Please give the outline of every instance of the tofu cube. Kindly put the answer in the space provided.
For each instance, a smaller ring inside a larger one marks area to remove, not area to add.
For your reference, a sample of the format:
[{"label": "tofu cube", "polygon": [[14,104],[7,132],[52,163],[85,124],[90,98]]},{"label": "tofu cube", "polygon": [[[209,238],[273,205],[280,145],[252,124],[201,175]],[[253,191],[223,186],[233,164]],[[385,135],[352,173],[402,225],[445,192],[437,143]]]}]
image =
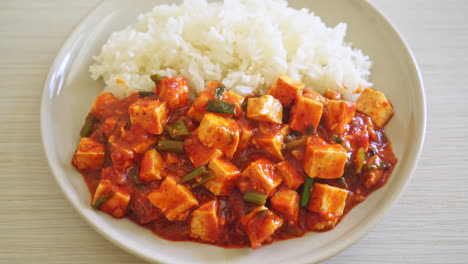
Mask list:
[{"label": "tofu cube", "polygon": [[92,205],[102,211],[112,215],[117,218],[123,217],[127,209],[128,204],[130,200],[130,195],[114,186],[110,181],[106,180],[102,180],[99,184],[95,192],[93,200]]},{"label": "tofu cube", "polygon": [[184,141],[184,149],[194,166],[194,167],[198,167],[209,163],[213,159],[223,156],[223,152],[221,150],[205,146],[199,139],[198,134],[198,129],[191,132],[191,137]]},{"label": "tofu cube", "polygon": [[304,170],[310,178],[315,178],[334,179],[342,176],[347,159],[347,152],[340,144],[328,144],[319,137],[315,136],[316,137],[311,137],[307,140],[304,158]]},{"label": "tofu cube", "polygon": [[167,103],[156,100],[152,101],[146,100],[140,100],[130,105],[128,110],[129,112],[131,122],[134,126],[138,125],[145,129],[149,133],[158,135],[164,132],[164,127],[167,122],[169,111],[167,107]]},{"label": "tofu cube", "polygon": [[124,142],[123,144],[127,145],[135,152],[140,154],[145,152],[158,142],[157,136],[148,133],[146,130],[139,126],[132,126],[130,130],[122,130],[121,136],[121,140],[114,140],[117,142]]},{"label": "tofu cube", "polygon": [[104,92],[97,96],[91,108],[91,113],[92,113],[98,118],[102,117],[103,112],[107,107],[108,105],[113,103],[119,101],[112,93],[106,92]]},{"label": "tofu cube", "polygon": [[241,175],[240,170],[230,162],[226,160],[220,158],[216,158],[211,160],[208,165],[210,170],[214,173],[215,177],[214,179],[209,181],[204,184],[205,188],[207,189],[215,195],[220,196],[229,196],[232,192],[238,179]]},{"label": "tofu cube", "polygon": [[219,224],[217,210],[218,212],[218,204],[217,200],[213,200],[203,204],[197,209],[193,211],[192,216],[190,223],[190,236],[194,238],[198,238],[204,241],[215,243],[218,239],[219,233]]},{"label": "tofu cube", "polygon": [[264,95],[257,98],[248,98],[247,111],[247,116],[248,118],[256,121],[261,122],[273,123],[282,124],[283,112],[283,106],[279,100],[270,95]]},{"label": "tofu cube", "polygon": [[290,77],[284,74],[280,74],[279,78],[277,80],[269,89],[266,94],[271,95],[280,101],[284,107],[289,107],[295,99],[305,87],[305,84],[300,82],[296,81]]},{"label": "tofu cube", "polygon": [[339,219],[338,217],[332,219],[324,220],[322,218],[318,213],[310,212],[306,214],[306,223],[307,227],[311,230],[318,231],[325,231],[330,230],[334,228]]},{"label": "tofu cube", "polygon": [[325,121],[325,126],[328,131],[333,132],[339,135],[344,134],[349,128],[348,124],[352,121],[356,110],[356,106],[354,103],[346,101],[329,100],[327,106],[327,113]]},{"label": "tofu cube", "polygon": [[237,151],[242,151],[246,149],[247,149],[250,144],[251,139],[254,138],[256,125],[246,119],[241,119],[238,121],[238,125],[240,129],[240,136],[239,143],[237,149]]},{"label": "tofu cube", "polygon": [[208,112],[206,109],[208,102],[210,99],[214,99],[214,96],[209,94],[207,90],[205,90],[205,92],[200,95],[193,103],[190,107],[188,112],[187,113],[188,116],[192,118],[198,122],[202,122],[201,121],[204,115]]},{"label": "tofu cube", "polygon": [[160,80],[156,88],[156,92],[159,98],[167,103],[169,109],[173,110],[178,109],[185,107],[189,105],[189,90],[187,82],[184,77],[177,77],[169,78],[167,77]]},{"label": "tofu cube", "polygon": [[148,197],[151,203],[160,209],[168,220],[173,221],[182,220],[186,219],[190,209],[198,205],[198,201],[192,192],[184,186],[178,184],[174,179],[170,177],[166,177],[166,179],[161,183],[160,187],[149,194]]},{"label": "tofu cube", "polygon": [[154,149],[146,151],[141,160],[139,174],[139,178],[141,181],[148,182],[154,181],[162,179],[162,171],[165,165],[163,158],[159,152]]},{"label": "tofu cube", "polygon": [[366,88],[361,94],[356,103],[357,110],[371,117],[372,121],[379,127],[382,128],[388,121],[393,115],[393,110],[391,105],[383,93],[370,89]]},{"label": "tofu cube", "polygon": [[222,117],[211,113],[207,113],[209,114],[205,114],[202,120],[198,129],[198,137],[203,144],[208,147],[222,150],[228,158],[232,158],[237,148],[239,141],[239,127],[235,121],[231,119]]},{"label": "tofu cube", "polygon": [[283,219],[275,214],[266,207],[264,206],[259,206],[253,210],[247,215],[242,218],[241,222],[246,232],[251,243],[252,249],[257,249],[261,247],[263,242],[269,238],[275,231],[281,227],[283,223]]},{"label": "tofu cube", "polygon": [[295,191],[290,189],[284,188],[276,193],[271,199],[271,208],[277,212],[286,219],[288,219],[291,221],[296,222],[298,218],[299,214],[299,194]]},{"label": "tofu cube", "polygon": [[275,165],[280,175],[283,178],[285,185],[292,189],[297,189],[304,181],[305,180],[303,175],[296,170],[290,162],[286,161],[283,161]]},{"label": "tofu cube", "polygon": [[282,153],[282,149],[284,140],[284,136],[288,134],[290,130],[288,125],[280,125],[276,124],[274,125],[263,123],[261,123],[258,130],[259,132],[252,141],[252,142],[256,147],[261,149],[270,154],[277,159],[284,160],[284,157]]},{"label": "tofu cube", "polygon": [[111,116],[113,117],[106,118],[102,123],[99,128],[99,129],[106,138],[110,137],[115,128],[118,121],[118,118],[115,116]]},{"label": "tofu cube", "polygon": [[112,141],[110,149],[111,153],[112,154],[110,154],[113,165],[114,168],[121,172],[125,171],[130,167],[136,162],[137,156],[135,152],[129,148],[118,143]]},{"label": "tofu cube", "polygon": [[81,138],[76,152],[73,161],[73,163],[77,168],[82,170],[87,169],[96,169],[102,167],[104,163],[104,158],[105,152],[104,145],[90,138],[85,137]]},{"label": "tofu cube", "polygon": [[334,219],[342,216],[345,206],[348,193],[346,190],[336,187],[325,184],[315,183],[310,198],[309,204],[307,205],[307,209],[320,215],[322,219],[327,220]]},{"label": "tofu cube", "polygon": [[241,192],[244,193],[251,190],[264,194],[268,196],[272,196],[277,188],[281,185],[282,181],[281,177],[276,173],[274,165],[270,160],[265,158],[261,158],[250,164],[241,174],[241,178],[238,182],[238,186]]},{"label": "tofu cube", "polygon": [[289,124],[291,128],[302,133],[303,133],[311,126],[317,128],[319,124],[322,114],[323,108],[323,104],[319,101],[308,98],[300,95],[296,99],[295,103],[291,109],[290,116]]}]

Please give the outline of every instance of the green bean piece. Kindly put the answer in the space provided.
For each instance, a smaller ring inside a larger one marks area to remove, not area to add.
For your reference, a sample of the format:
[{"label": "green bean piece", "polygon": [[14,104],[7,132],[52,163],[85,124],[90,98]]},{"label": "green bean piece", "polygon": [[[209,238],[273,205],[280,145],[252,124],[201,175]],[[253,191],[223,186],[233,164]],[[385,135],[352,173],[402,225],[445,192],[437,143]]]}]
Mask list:
[{"label": "green bean piece", "polygon": [[190,136],[190,130],[189,130],[187,125],[183,119],[179,120],[170,125],[166,126],[166,131],[168,131],[171,137],[174,138],[182,138],[188,136]]},{"label": "green bean piece", "polygon": [[192,180],[199,176],[202,176],[208,173],[208,170],[206,166],[204,165],[195,169],[181,178],[178,182],[182,184]]},{"label": "green bean piece", "polygon": [[86,119],[84,124],[81,129],[80,134],[81,137],[87,137],[91,134],[93,126],[97,120],[95,116],[91,114],[89,115],[88,115]]},{"label": "green bean piece", "polygon": [[301,146],[306,144],[307,140],[307,137],[301,137],[303,138],[296,139],[289,142],[284,145],[283,151],[286,152]]},{"label": "green bean piece", "polygon": [[137,93],[140,94],[138,95],[145,97],[154,95],[154,93],[149,91],[141,91]]},{"label": "green bean piece", "polygon": [[210,99],[207,104],[206,109],[208,111],[218,113],[234,115],[236,114],[236,105],[229,103],[212,99]]},{"label": "green bean piece", "polygon": [[165,77],[158,74],[155,74],[150,76],[151,80],[155,82],[157,84]]},{"label": "green bean piece", "polygon": [[256,192],[246,192],[244,195],[244,201],[257,204],[260,205],[264,205],[266,201],[267,197],[267,195],[258,193]]},{"label": "green bean piece", "polygon": [[220,85],[215,89],[215,90],[214,94],[216,99],[221,100],[222,100],[223,97],[226,91],[226,88],[224,86]]},{"label": "green bean piece", "polygon": [[300,206],[302,207],[306,207],[308,204],[310,200],[311,190],[313,188],[314,180],[313,178],[308,177],[307,176],[304,184],[300,202]]},{"label": "green bean piece", "polygon": [[342,144],[343,143],[343,139],[342,138],[338,136],[334,136],[333,138],[333,142],[334,141],[339,144]]},{"label": "green bean piece", "polygon": [[256,212],[255,216],[257,217],[261,217],[266,216],[266,214],[268,210],[269,209],[262,209],[264,210],[260,210]]},{"label": "green bean piece", "polygon": [[139,178],[138,177],[138,171],[136,169],[132,169],[130,172],[131,177],[137,188],[142,189],[143,187],[140,182]]},{"label": "green bean piece", "polygon": [[114,190],[112,190],[109,194],[99,197],[95,203],[94,203],[93,207],[96,209],[100,208],[105,202],[115,195],[116,191]]},{"label": "green bean piece", "polygon": [[340,185],[343,189],[349,189],[349,187],[344,178],[345,177],[340,177],[338,180],[338,181]]},{"label": "green bean piece", "polygon": [[365,156],[365,150],[363,148],[359,148],[359,149],[356,154],[355,163],[356,169],[356,173],[360,173],[362,172],[362,168],[365,162],[366,157]]},{"label": "green bean piece", "polygon": [[316,128],[314,126],[310,126],[306,129],[305,133],[306,131],[306,134],[313,135],[317,134],[316,133]]},{"label": "green bean piece", "polygon": [[161,151],[168,152],[183,153],[184,151],[184,143],[183,141],[165,140],[160,140],[158,143],[158,150]]},{"label": "green bean piece", "polygon": [[208,175],[199,182],[192,185],[193,190],[194,189],[197,188],[207,182],[215,178],[215,175],[211,174]]}]

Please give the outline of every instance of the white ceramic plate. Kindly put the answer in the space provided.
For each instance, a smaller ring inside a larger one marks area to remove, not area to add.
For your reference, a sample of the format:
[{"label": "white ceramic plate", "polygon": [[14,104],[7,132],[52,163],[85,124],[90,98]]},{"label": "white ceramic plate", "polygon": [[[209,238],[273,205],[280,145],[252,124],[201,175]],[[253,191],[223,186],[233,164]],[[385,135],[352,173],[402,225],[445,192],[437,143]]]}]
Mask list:
[{"label": "white ceramic plate", "polygon": [[146,11],[156,4],[181,1],[163,1],[133,0],[131,1],[104,1],[93,10],[72,33],[61,49],[51,68],[44,88],[41,109],[41,130],[44,147],[51,168],[65,195],[80,214],[102,235],[122,248],[148,261],[170,263],[209,263],[214,262],[237,263],[283,263],[294,260],[296,263],[321,261],[334,255],[353,244],[371,230],[396,201],[404,189],[416,166],[424,138],[426,117],[424,91],[421,77],[410,50],[390,23],[370,4],[363,0],[304,0],[290,1],[290,5],[297,8],[306,7],[311,9],[331,27],[340,22],[346,22],[348,26],[347,40],[370,56],[373,63],[371,80],[377,89],[383,91],[393,104],[395,115],[386,128],[395,153],[399,161],[388,183],[351,211],[333,231],[322,233],[310,233],[301,238],[278,242],[254,251],[250,249],[228,249],[188,242],[171,242],[159,238],[147,230],[127,220],[117,220],[90,207],[90,195],[82,177],[71,165],[70,161],[79,140],[79,129],[95,98],[103,88],[103,83],[91,80],[88,70],[92,56],[97,54],[111,32],[119,30],[132,23],[138,14]]}]

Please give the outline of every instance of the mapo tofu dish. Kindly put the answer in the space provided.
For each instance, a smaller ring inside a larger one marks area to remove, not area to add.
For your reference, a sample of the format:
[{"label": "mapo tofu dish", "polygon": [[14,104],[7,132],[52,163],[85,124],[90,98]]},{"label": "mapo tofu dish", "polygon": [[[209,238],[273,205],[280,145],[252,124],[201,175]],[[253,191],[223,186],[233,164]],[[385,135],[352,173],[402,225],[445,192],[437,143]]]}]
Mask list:
[{"label": "mapo tofu dish", "polygon": [[364,89],[356,103],[344,100],[339,92],[328,90],[322,95],[306,88],[304,84],[282,74],[264,95],[244,97],[231,91],[220,82],[209,82],[204,92],[191,103],[187,81],[182,77],[171,78],[154,75],[155,88],[153,92],[139,92],[120,100],[110,93],[104,92],[97,97],[81,131],[81,139],[71,162],[84,177],[91,194],[93,207],[116,218],[128,218],[162,238],[175,241],[191,241],[211,244],[223,247],[249,247],[256,249],[276,241],[298,237],[312,231],[320,232],[333,229],[350,210],[386,183],[397,161],[383,128],[393,114],[392,106],[383,93],[370,89]]}]

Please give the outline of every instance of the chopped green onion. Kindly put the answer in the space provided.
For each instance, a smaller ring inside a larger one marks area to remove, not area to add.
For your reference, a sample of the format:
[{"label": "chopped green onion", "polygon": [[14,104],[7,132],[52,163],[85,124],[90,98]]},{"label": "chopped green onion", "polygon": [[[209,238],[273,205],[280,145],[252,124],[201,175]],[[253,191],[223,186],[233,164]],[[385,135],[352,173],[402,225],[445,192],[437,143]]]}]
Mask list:
[{"label": "chopped green onion", "polygon": [[207,104],[206,109],[207,111],[225,114],[235,115],[236,113],[236,105],[229,103],[212,99],[210,99]]},{"label": "chopped green onion", "polygon": [[96,209],[100,208],[105,202],[115,195],[115,190],[112,190],[109,194],[99,197],[95,203],[94,203],[93,207]]},{"label": "chopped green onion", "polygon": [[145,91],[141,91],[137,93],[139,94],[139,95],[144,97],[149,96],[155,95],[154,94],[153,92]]},{"label": "chopped green onion", "polygon": [[337,136],[335,136],[333,137],[333,141],[334,141],[339,144],[341,144],[343,141],[343,139]]},{"label": "chopped green onion", "polygon": [[301,137],[303,138],[296,139],[289,142],[284,145],[283,151],[286,152],[301,146],[306,144],[307,140],[307,137]]},{"label": "chopped green onion", "polygon": [[157,85],[164,77],[158,74],[154,74],[156,75],[152,75],[150,76],[151,80],[153,80]]},{"label": "chopped green onion", "polygon": [[158,143],[158,150],[161,151],[168,152],[183,153],[184,151],[184,143],[183,141],[165,140],[160,140]]},{"label": "chopped green onion", "polygon": [[256,192],[246,192],[244,195],[244,201],[257,204],[260,205],[264,205],[266,201],[267,197],[267,195],[258,193]]},{"label": "chopped green onion", "polygon": [[305,133],[311,135],[317,134],[316,133],[316,128],[314,126],[310,126],[306,129]]},{"label": "chopped green onion", "polygon": [[199,176],[200,176],[204,175],[208,173],[207,167],[204,165],[195,169],[181,178],[179,181],[179,183],[184,183],[192,180]]},{"label": "chopped green onion", "polygon": [[223,96],[226,91],[226,88],[224,86],[220,85],[215,89],[215,90],[214,94],[216,99],[221,100],[222,100]]},{"label": "chopped green onion", "polygon": [[135,184],[137,188],[142,189],[143,187],[140,182],[140,181],[138,177],[138,170],[136,169],[132,169],[131,171],[130,169],[130,174],[132,178],[132,179]]},{"label": "chopped green onion", "polygon": [[356,173],[360,173],[362,172],[362,168],[365,162],[365,150],[362,148],[361,148],[357,151],[355,161],[356,170]]},{"label": "chopped green onion", "polygon": [[86,119],[84,124],[81,129],[80,134],[81,137],[87,137],[91,134],[92,130],[92,128],[94,124],[97,120],[94,115],[90,114],[91,115],[88,115]]},{"label": "chopped green onion", "polygon": [[188,136],[190,136],[190,131],[187,126],[187,125],[184,120],[181,119],[172,124],[165,127],[166,131],[168,131],[168,132],[172,138],[182,138]]},{"label": "chopped green onion", "polygon": [[344,177],[340,177],[338,180],[338,181],[340,185],[343,189],[349,189],[348,185],[345,180]]},{"label": "chopped green onion", "polygon": [[204,178],[199,182],[192,185],[193,190],[194,189],[197,188],[207,182],[215,178],[215,176],[216,175],[210,174]]},{"label": "chopped green onion", "polygon": [[265,216],[267,211],[269,210],[267,209],[262,209],[264,210],[260,210],[256,212],[255,216],[257,217],[261,217]]},{"label": "chopped green onion", "polygon": [[304,184],[300,202],[300,206],[302,207],[306,207],[308,204],[310,200],[311,190],[312,188],[314,183],[314,179],[309,177],[307,177]]}]

